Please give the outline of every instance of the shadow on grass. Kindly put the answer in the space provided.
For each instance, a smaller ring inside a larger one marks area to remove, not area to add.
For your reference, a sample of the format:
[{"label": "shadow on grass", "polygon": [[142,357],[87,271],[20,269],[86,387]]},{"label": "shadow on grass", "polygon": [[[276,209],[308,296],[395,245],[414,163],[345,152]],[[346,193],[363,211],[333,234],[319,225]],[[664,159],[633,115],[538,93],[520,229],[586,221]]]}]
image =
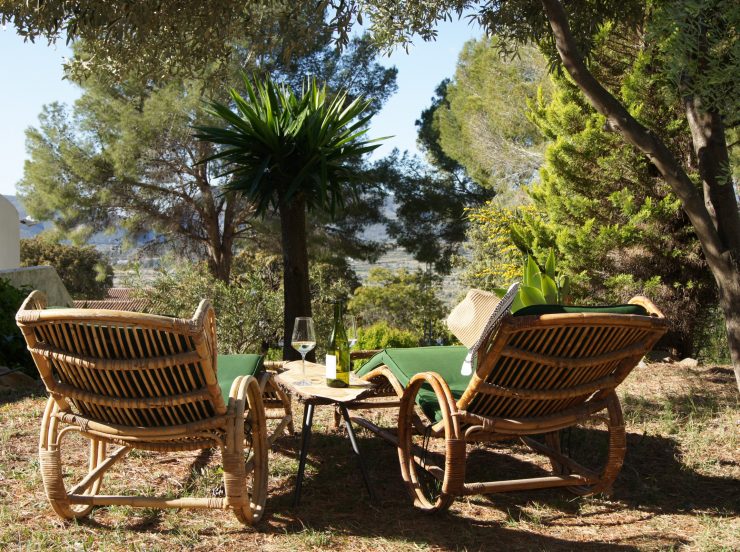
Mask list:
[{"label": "shadow on grass", "polygon": [[[611,502],[601,502],[595,511],[583,511],[584,501],[563,488],[462,498],[465,512],[428,515],[414,509],[401,480],[395,448],[376,438],[363,435],[359,441],[370,472],[370,478],[380,502],[370,503],[348,441],[343,435],[314,433],[308,462],[314,467],[314,474],[305,479],[300,508],[292,509],[293,487],[288,484],[270,495],[263,531],[277,521],[288,522],[288,528],[275,526],[274,531],[302,532],[307,526],[314,530],[424,543],[441,547],[479,549],[493,543],[500,548],[568,549],[576,546],[593,550],[632,547],[624,544],[568,541],[516,528],[519,522],[559,525],[559,520],[577,516],[579,525],[603,527],[625,523],[616,515],[613,522],[603,519],[611,513],[631,509],[630,517],[635,521],[646,520],[657,515],[691,513],[732,516],[740,512],[740,481],[730,478],[706,476],[690,469],[682,462],[679,441],[669,437],[629,433],[624,467],[614,486]],[[495,446],[470,448],[467,481],[545,476],[545,470],[520,458],[526,451],[525,446]],[[599,466],[606,451],[607,432],[594,429],[579,429],[563,434],[563,444],[573,452],[585,454],[588,466]],[[686,397],[677,396],[666,399],[679,416],[710,414],[722,406],[721,401],[692,394],[693,403],[687,405]],[[474,516],[480,507],[497,509],[505,518],[491,519],[491,515]],[[531,512],[532,502],[540,505],[545,512],[541,517]],[[284,448],[291,441],[296,450],[299,445],[298,438],[284,440]],[[682,544],[667,537],[664,544],[669,546]],[[647,404],[648,410],[663,407]],[[590,522],[590,516],[599,516],[598,521]],[[358,516],[358,507],[365,512]]]},{"label": "shadow on grass", "polygon": [[0,388],[0,406],[17,402],[30,398],[40,398],[47,399],[48,395],[43,386],[42,382],[39,379],[38,383],[38,387],[34,389],[8,389]]},{"label": "shadow on grass", "polygon": [[[564,489],[554,489],[461,498],[450,512],[427,516],[414,508],[402,482],[395,448],[367,433],[359,432],[359,443],[379,502],[370,503],[355,457],[344,433],[315,427],[309,453],[309,463],[299,508],[292,508],[296,475],[287,469],[272,478],[265,516],[256,531],[289,537],[286,548],[308,549],[318,547],[311,539],[321,540],[321,548],[331,548],[334,539],[357,537],[381,540],[391,549],[394,543],[457,550],[573,550],[634,550],[650,544],[650,548],[670,548],[685,544],[667,529],[639,537],[619,539],[619,525],[647,520],[658,515],[680,514],[730,516],[740,513],[740,480],[702,475],[681,462],[682,454],[680,441],[670,436],[628,433],[625,463],[610,501],[577,498]],[[655,400],[626,396],[625,411],[635,422],[692,418],[708,419],[737,399],[694,390],[689,393],[665,396]],[[471,447],[467,481],[543,476],[546,470],[525,461],[525,446],[494,446]],[[591,429],[580,429],[563,433],[563,445],[597,465],[602,459],[607,432]],[[176,533],[178,529],[163,528],[155,512],[145,512],[126,526],[128,530],[161,534]],[[273,450],[295,462],[300,444],[300,436],[280,438]],[[207,458],[196,458],[183,487],[193,486],[192,476]],[[102,530],[113,530],[92,520],[81,522]],[[568,528],[575,525],[594,528],[568,533]],[[566,537],[544,534],[549,527]],[[607,527],[617,527],[607,534]]]}]

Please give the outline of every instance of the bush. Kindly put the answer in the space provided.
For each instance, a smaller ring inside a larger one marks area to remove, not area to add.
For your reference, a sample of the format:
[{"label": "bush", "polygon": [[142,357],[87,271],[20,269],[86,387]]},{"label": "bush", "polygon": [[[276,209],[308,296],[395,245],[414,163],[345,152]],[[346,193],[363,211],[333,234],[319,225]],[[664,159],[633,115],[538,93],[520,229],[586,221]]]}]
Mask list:
[{"label": "bush", "polygon": [[218,352],[224,354],[256,353],[265,351],[277,342],[282,329],[282,293],[272,276],[270,263],[265,262],[240,273],[228,284],[213,277],[204,263],[196,264],[182,262],[167,270],[160,270],[153,281],[145,281],[139,277],[130,284],[137,290],[135,295],[147,299],[147,312],[183,318],[190,318],[201,300],[208,298],[216,311]]},{"label": "bush", "polygon": [[367,328],[358,328],[357,350],[368,350],[381,349],[389,347],[415,347],[419,345],[419,337],[410,331],[399,329],[391,326],[385,322],[378,322]]},{"label": "bush", "polygon": [[[279,344],[283,337],[282,263],[278,256],[260,253],[243,252],[235,257],[231,280],[228,284],[213,277],[204,264],[176,263],[172,269],[160,271],[153,282],[146,282],[140,276],[130,283],[137,290],[136,295],[148,300],[147,312],[186,318],[190,318],[202,298],[208,298],[214,307],[217,324],[217,344],[219,353],[236,354],[249,352],[266,354],[271,359],[283,357]],[[329,337],[333,321],[333,301],[347,297],[356,285],[354,273],[343,263],[314,262],[310,268],[312,307],[317,335],[317,358],[321,357]]]},{"label": "bush", "polygon": [[76,246],[57,243],[37,237],[30,239],[23,239],[20,243],[21,266],[31,266],[48,265],[54,267],[71,296],[76,299],[96,299],[104,297],[108,288],[112,286],[113,280],[113,269],[106,257],[92,246]]},{"label": "bush", "polygon": [[7,279],[0,279],[0,365],[13,369],[20,369],[27,374],[37,377],[33,361],[28,351],[22,334],[15,321],[15,316],[23,301],[31,291],[30,287],[14,288]]},{"label": "bush", "polygon": [[410,272],[404,269],[394,271],[382,268],[372,268],[365,285],[356,289],[348,307],[362,324],[374,324],[378,322],[387,322],[393,327],[421,334],[430,322],[435,324],[445,316],[446,308],[436,294],[441,285],[440,279],[431,274],[420,271]]},{"label": "bush", "polygon": [[[355,350],[371,350],[384,349],[390,347],[406,348],[419,346],[420,341],[419,336],[410,331],[397,328],[391,326],[386,322],[378,322],[368,327],[357,329],[357,342]],[[367,359],[353,361],[353,370],[359,369],[367,360]]]}]

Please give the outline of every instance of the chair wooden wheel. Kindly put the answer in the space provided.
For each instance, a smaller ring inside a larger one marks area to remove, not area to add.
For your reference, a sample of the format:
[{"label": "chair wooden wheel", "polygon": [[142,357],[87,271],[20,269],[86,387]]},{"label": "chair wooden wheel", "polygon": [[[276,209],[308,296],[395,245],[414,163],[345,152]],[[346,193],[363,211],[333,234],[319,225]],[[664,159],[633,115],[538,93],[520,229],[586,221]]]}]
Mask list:
[{"label": "chair wooden wheel", "polygon": [[[78,519],[87,516],[94,507],[90,505],[74,505],[70,503],[69,494],[76,494],[75,491],[88,496],[97,494],[101,488],[102,476],[98,478],[87,488],[78,489],[80,482],[68,489],[65,483],[63,474],[65,470],[64,457],[65,448],[63,444],[65,436],[69,435],[69,431],[79,431],[79,427],[71,426],[62,429],[57,415],[59,410],[55,401],[51,397],[47,402],[41,425],[39,449],[39,460],[43,483],[46,495],[54,511],[60,516],[66,519]],[[87,477],[105,460],[107,451],[106,443],[98,439],[88,438]]]},{"label": "chair wooden wheel", "polygon": [[[465,457],[465,440],[461,439],[459,423],[453,414],[456,410],[455,402],[446,383],[438,374],[428,372],[414,376],[402,396],[398,419],[398,450],[402,476],[408,490],[417,507],[430,513],[445,510],[453,503],[458,486],[464,481]],[[423,424],[415,411],[415,399],[424,384],[430,385],[434,391],[441,406],[445,451],[430,450],[429,442],[432,437],[441,433],[432,425],[424,424],[419,432],[419,423]]]},{"label": "chair wooden wheel", "polygon": [[253,377],[239,377],[233,382],[230,394],[230,406],[234,408],[234,421],[233,428],[227,437],[224,453],[224,484],[227,500],[235,506],[234,513],[241,522],[250,525],[257,523],[264,513],[267,493],[267,471],[268,453],[266,421],[259,384]]}]

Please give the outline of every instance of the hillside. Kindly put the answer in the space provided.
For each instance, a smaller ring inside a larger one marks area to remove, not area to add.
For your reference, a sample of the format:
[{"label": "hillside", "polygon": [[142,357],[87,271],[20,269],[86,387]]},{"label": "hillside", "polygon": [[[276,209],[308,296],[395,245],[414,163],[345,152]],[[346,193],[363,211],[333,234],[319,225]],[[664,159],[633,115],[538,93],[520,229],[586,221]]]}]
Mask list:
[{"label": "hillside", "polygon": [[[422,264],[414,260],[412,256],[400,247],[393,247],[375,263],[370,263],[358,260],[351,260],[350,264],[362,281],[365,281],[371,268],[380,267],[396,270],[402,268],[412,271],[424,268]],[[114,234],[97,233],[90,239],[89,244],[110,256],[112,262],[129,259],[131,255],[122,255],[120,246],[124,234],[119,231]],[[451,304],[455,301],[460,293],[461,289],[456,277],[453,275],[445,278],[441,294],[444,301]],[[377,224],[370,227],[363,234],[363,238],[391,245],[395,244],[388,235],[384,225]],[[51,228],[52,224],[48,222],[36,222],[32,224],[21,224],[21,239],[32,238],[44,231]],[[14,195],[4,195],[18,210],[20,220],[26,220],[28,215],[19,198]],[[395,218],[395,204],[389,196],[384,206],[384,215],[391,219]]]}]

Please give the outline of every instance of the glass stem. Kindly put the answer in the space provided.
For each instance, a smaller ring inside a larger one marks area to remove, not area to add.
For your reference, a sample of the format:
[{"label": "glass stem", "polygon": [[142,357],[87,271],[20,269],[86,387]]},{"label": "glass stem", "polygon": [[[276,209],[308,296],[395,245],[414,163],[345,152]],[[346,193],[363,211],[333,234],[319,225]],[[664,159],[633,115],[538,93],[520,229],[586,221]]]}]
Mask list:
[{"label": "glass stem", "polygon": [[302,353],[302,378],[305,382],[306,379],[305,366],[305,353]]}]

